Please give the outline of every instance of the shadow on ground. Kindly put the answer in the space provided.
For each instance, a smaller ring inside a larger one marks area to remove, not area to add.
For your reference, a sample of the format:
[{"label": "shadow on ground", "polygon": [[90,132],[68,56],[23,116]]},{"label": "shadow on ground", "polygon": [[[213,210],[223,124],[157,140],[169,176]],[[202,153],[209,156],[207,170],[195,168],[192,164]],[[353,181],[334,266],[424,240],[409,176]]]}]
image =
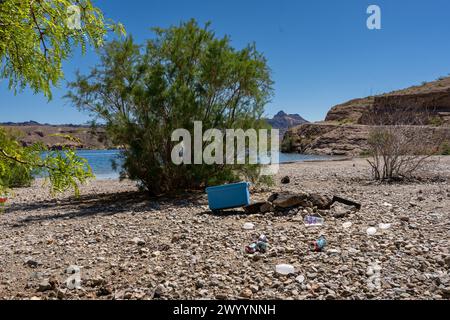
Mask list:
[{"label": "shadow on ground", "polygon": [[59,200],[42,201],[22,204],[15,204],[7,209],[6,214],[12,215],[16,213],[34,211],[33,214],[20,218],[12,223],[12,227],[22,227],[32,223],[37,223],[47,221],[82,218],[92,216],[108,216],[123,213],[137,214],[160,209],[165,206],[178,207],[180,208],[193,205],[201,205],[205,204],[204,199],[201,194],[186,194],[175,196],[170,198],[164,197],[150,197],[146,192],[123,192],[118,193],[87,195],[83,195],[77,198],[71,197]]}]

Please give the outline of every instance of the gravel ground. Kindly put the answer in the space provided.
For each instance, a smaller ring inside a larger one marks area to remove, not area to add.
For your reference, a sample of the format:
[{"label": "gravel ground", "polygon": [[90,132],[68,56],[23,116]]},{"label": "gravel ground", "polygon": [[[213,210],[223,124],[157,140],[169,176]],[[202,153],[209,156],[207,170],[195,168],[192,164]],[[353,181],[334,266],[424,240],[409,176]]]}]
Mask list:
[{"label": "gravel ground", "polygon": [[[201,193],[170,199],[147,199],[129,181],[93,181],[82,187],[81,199],[74,199],[67,194],[52,198],[39,182],[29,188],[15,190],[15,195],[6,211],[0,214],[0,299],[311,299],[450,299],[450,157],[441,157],[431,168],[427,179],[420,182],[389,185],[373,184],[368,179],[369,168],[364,160],[301,163],[282,165],[277,181],[288,174],[291,183],[251,192],[253,201],[266,200],[273,191],[314,192],[354,199],[362,204],[361,210],[338,220],[324,210],[325,225],[318,227],[304,227],[302,210],[286,215],[269,213],[248,216],[237,210],[217,217],[209,212],[205,195]],[[270,245],[268,253],[249,255],[243,249],[262,234],[266,235]],[[321,235],[326,237],[328,244],[323,252],[312,252],[309,245]],[[289,264],[295,267],[295,273],[286,276],[275,273],[276,264]],[[371,225],[379,229],[374,236],[368,236],[366,231]],[[255,224],[254,230],[244,230],[242,225],[247,222]],[[388,230],[380,230],[379,223],[392,224]],[[342,226],[347,222],[353,223],[348,229]]]}]

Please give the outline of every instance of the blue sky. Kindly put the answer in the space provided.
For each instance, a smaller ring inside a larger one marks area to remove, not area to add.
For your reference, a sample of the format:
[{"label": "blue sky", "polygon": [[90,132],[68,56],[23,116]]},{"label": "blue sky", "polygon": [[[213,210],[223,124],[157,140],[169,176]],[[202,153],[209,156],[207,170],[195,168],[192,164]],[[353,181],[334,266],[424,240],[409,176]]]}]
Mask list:
[{"label": "blue sky", "polygon": [[[201,23],[212,21],[212,27],[218,35],[229,34],[235,47],[240,48],[251,42],[256,42],[257,48],[264,53],[272,70],[275,83],[275,96],[272,103],[266,107],[266,115],[272,115],[281,109],[289,113],[298,113],[310,121],[322,120],[331,106],[351,99],[386,92],[431,80],[450,74],[450,0],[371,0],[307,0],[229,0],[225,1],[199,0],[184,1],[180,0],[96,0],[96,4],[103,9],[106,16],[124,24],[128,32],[141,42],[153,36],[149,27],[157,26],[166,27],[194,17]],[[0,84],[0,122],[33,120],[50,123],[84,123],[90,119],[87,115],[79,112],[61,98],[65,93],[65,81],[54,92],[54,99],[50,102],[40,94],[36,95],[27,90],[15,96],[7,87],[7,82],[3,80]],[[71,80],[76,69],[85,72],[98,61],[95,53],[91,51],[85,57],[77,53],[64,66],[66,79]],[[380,5],[382,12],[382,30],[368,30],[366,26],[366,8],[372,4]]]}]

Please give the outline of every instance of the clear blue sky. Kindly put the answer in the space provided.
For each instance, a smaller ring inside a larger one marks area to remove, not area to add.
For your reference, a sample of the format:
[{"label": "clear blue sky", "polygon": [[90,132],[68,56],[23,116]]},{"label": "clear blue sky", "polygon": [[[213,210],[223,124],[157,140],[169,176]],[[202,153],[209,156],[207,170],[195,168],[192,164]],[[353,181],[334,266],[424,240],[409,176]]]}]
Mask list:
[{"label": "clear blue sky", "polygon": [[[189,1],[179,0],[96,0],[96,4],[103,9],[106,16],[123,23],[129,33],[142,42],[153,35],[149,28],[153,26],[165,27],[194,17],[201,22],[212,21],[212,27],[218,35],[228,34],[232,38],[234,46],[240,48],[250,42],[256,42],[257,48],[266,55],[275,81],[275,96],[272,103],[265,108],[268,116],[282,109],[289,113],[298,113],[312,121],[322,120],[331,106],[353,98],[381,93],[432,80],[450,73],[450,0],[341,0],[269,0],[193,0]],[[42,95],[33,95],[29,90],[16,96],[8,91],[6,81],[0,81],[0,122],[33,120],[51,123],[84,123],[89,119],[87,115],[80,113],[61,99],[65,92],[65,81],[54,91],[54,100],[49,103]],[[63,66],[67,80],[72,79],[76,68],[84,72],[97,61],[96,55],[91,52],[83,57],[77,54]],[[371,4],[378,4],[382,10],[382,30],[367,30],[366,25],[366,9]]]}]

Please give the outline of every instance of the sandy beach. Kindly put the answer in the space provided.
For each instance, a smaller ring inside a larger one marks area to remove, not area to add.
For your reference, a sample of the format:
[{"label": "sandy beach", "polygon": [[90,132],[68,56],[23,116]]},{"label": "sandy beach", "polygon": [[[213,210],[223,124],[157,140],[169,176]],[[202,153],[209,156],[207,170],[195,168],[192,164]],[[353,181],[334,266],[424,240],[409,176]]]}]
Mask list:
[{"label": "sandy beach", "polygon": [[[0,214],[0,299],[239,299],[243,298],[262,299],[445,299],[450,297],[450,156],[436,159],[423,181],[386,185],[369,182],[369,166],[364,159],[287,164],[282,165],[275,187],[252,190],[252,201],[266,200],[274,191],[311,192],[354,199],[362,204],[362,210],[337,219],[326,211],[321,211],[326,223],[319,227],[305,227],[303,217],[306,213],[301,209],[289,214],[268,214],[246,215],[240,210],[217,216],[209,211],[204,193],[181,196],[176,199],[149,199],[137,190],[133,182],[113,180],[93,181],[82,187],[80,200],[66,194],[53,198],[39,180],[30,188],[18,189],[5,212]],[[243,249],[262,234],[266,234],[270,250],[265,254],[247,255]],[[73,290],[66,288],[69,266],[80,266],[81,287]],[[308,246],[323,234],[329,243],[323,252],[312,252]],[[295,266],[295,274],[284,276],[275,273],[275,265],[284,263]],[[378,229],[374,236],[367,236],[366,229],[372,226]],[[244,230],[242,225],[247,222],[255,224],[254,230]],[[281,185],[280,178],[290,176],[290,184]],[[390,224],[388,229],[380,230],[379,223]],[[342,227],[347,221],[353,224],[347,228]]]}]

